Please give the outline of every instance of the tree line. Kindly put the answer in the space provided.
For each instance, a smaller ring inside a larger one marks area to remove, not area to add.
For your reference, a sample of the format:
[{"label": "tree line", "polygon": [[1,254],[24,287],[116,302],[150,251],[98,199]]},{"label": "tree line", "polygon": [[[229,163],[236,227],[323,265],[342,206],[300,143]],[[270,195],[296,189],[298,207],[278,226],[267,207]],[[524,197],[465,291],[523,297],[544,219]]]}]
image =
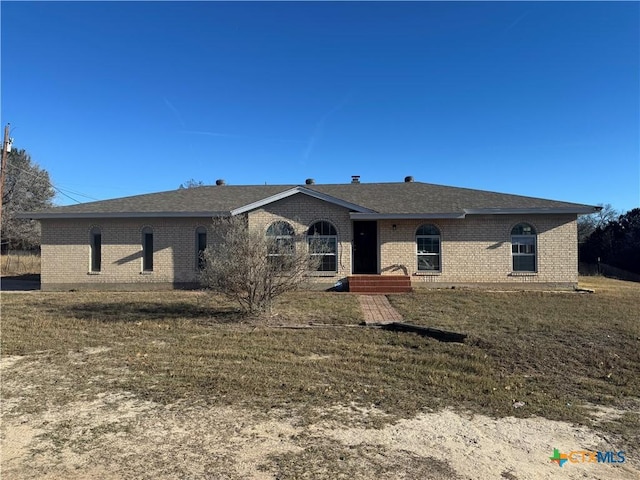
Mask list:
[{"label": "tree line", "polygon": [[640,208],[635,208],[622,214],[613,209],[609,203],[597,213],[580,217],[578,221],[579,251],[579,261],[592,264],[603,263],[627,271],[640,274]]}]

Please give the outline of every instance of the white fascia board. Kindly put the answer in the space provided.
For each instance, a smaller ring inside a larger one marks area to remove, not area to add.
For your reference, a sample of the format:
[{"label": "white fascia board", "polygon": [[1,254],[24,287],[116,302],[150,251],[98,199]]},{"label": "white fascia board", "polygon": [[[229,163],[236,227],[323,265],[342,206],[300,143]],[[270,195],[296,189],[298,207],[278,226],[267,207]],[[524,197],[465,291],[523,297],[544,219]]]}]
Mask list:
[{"label": "white fascia board", "polygon": [[16,215],[16,218],[39,220],[58,219],[75,219],[98,218],[112,218],[116,219],[133,218],[193,218],[216,217],[228,217],[230,212],[125,212],[93,213],[89,212],[85,213],[55,213],[21,213]]},{"label": "white fascia board", "polygon": [[245,213],[291,196],[300,193],[337,205],[341,206],[350,210],[354,210],[358,212],[374,212],[374,211],[352,203],[344,201],[338,198],[315,191],[302,187],[298,186],[252,203],[238,208],[231,211],[232,216]]},{"label": "white fascia board", "polygon": [[575,206],[577,207],[541,208],[492,208],[470,209],[464,209],[465,214],[471,215],[494,214],[500,215],[507,214],[516,214],[520,215],[527,214],[589,214],[599,211],[599,207],[583,206]]},{"label": "white fascia board", "polygon": [[356,213],[352,212],[349,217],[353,220],[407,220],[438,219],[465,219],[465,213],[434,213],[430,214],[426,213],[422,214],[390,214],[368,213]]}]

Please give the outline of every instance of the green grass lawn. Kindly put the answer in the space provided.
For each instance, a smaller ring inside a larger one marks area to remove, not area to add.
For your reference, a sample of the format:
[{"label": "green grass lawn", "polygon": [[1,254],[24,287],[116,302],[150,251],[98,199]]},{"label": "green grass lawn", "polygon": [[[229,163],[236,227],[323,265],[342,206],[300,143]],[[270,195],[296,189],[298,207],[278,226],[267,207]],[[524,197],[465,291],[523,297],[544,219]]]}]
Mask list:
[{"label": "green grass lawn", "polygon": [[[466,344],[443,343],[416,335],[355,326],[362,320],[356,295],[319,292],[295,292],[278,301],[270,318],[245,320],[225,298],[199,292],[101,293],[62,293],[2,294],[2,355],[38,355],[56,375],[47,375],[23,404],[28,411],[43,411],[52,403],[60,404],[110,391],[126,391],[156,402],[171,403],[180,400],[263,409],[284,408],[294,409],[303,421],[312,421],[318,409],[339,405],[373,406],[388,413],[388,420],[411,417],[418,412],[448,406],[496,416],[537,416],[591,424],[590,404],[609,406],[628,413],[598,426],[632,445],[640,444],[640,289],[639,284],[597,278],[585,279],[585,286],[595,288],[596,294],[537,292],[490,292],[470,289],[426,290],[388,297],[407,322],[468,333]],[[275,323],[335,323],[335,328],[292,329],[274,328]],[[75,363],[74,353],[89,349],[109,349],[107,355],[94,355]],[[524,402],[524,406],[516,409],[513,402]]]}]

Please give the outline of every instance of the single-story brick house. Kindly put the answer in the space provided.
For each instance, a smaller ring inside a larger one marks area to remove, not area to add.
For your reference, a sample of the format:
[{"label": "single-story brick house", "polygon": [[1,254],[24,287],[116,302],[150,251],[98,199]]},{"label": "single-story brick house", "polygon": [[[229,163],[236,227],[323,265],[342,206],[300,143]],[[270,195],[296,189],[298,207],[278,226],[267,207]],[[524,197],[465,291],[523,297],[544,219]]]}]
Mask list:
[{"label": "single-story brick house", "polygon": [[186,287],[197,284],[199,269],[199,253],[216,239],[213,218],[243,215],[248,219],[249,227],[262,230],[267,235],[321,235],[330,251],[323,251],[319,271],[310,273],[318,281],[332,284],[339,279],[362,274],[407,276],[413,284],[424,282],[435,285],[478,284],[521,284],[570,287],[577,285],[577,215],[596,212],[600,207],[507,194],[414,182],[411,176],[397,183],[360,183],[358,176],[352,182],[345,184],[316,184],[310,179],[303,185],[263,185],[231,186],[219,180],[215,186],[205,186],[53,208],[21,215],[41,221],[42,230],[42,255],[41,284],[43,290],[95,289],[140,289]]}]

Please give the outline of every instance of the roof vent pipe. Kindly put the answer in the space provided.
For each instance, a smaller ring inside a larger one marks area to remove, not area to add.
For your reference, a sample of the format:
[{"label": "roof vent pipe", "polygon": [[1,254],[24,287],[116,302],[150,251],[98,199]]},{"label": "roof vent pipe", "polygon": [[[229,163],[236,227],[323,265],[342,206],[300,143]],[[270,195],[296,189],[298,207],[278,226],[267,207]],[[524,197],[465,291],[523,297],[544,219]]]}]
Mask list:
[{"label": "roof vent pipe", "polygon": [[313,185],[315,184],[315,180],[312,178],[308,178],[305,180],[305,184],[308,185]]},{"label": "roof vent pipe", "polygon": [[352,179],[351,183],[354,184],[359,184],[360,182],[360,176],[358,175],[352,175]]},{"label": "roof vent pipe", "polygon": [[405,184],[406,183],[409,183],[414,182],[414,177],[412,176],[406,176],[404,179]]},{"label": "roof vent pipe", "polygon": [[224,179],[217,179],[215,182],[215,183],[217,186],[221,186],[226,184]]}]

